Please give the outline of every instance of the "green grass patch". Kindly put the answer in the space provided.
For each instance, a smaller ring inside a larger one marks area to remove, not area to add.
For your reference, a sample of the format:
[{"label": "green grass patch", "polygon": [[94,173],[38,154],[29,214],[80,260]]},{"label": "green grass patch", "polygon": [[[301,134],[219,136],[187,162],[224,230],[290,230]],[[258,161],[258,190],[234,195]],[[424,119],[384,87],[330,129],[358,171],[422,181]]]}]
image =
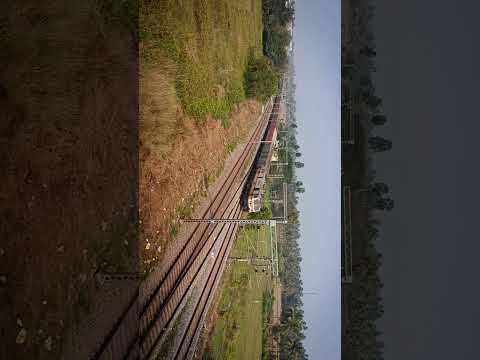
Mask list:
[{"label": "green grass patch", "polygon": [[271,256],[271,252],[270,231],[268,226],[262,225],[253,225],[249,227],[244,226],[239,229],[235,245],[231,252],[231,257],[235,258],[239,257],[246,258],[256,256]]},{"label": "green grass patch", "polygon": [[[265,306],[271,301],[272,293],[272,279],[270,273],[255,272],[254,266],[246,262],[234,261],[228,267],[223,278],[220,298],[217,309],[219,316],[207,345],[203,359],[243,359],[248,360],[261,358],[264,345],[264,332],[271,306]],[[250,228],[240,230],[231,253],[232,257],[270,256],[270,238],[268,226],[261,226],[260,229]]]},{"label": "green grass patch", "polygon": [[172,239],[175,238],[178,232],[178,226],[176,224],[172,224],[170,227],[170,236]]},{"label": "green grass patch", "polygon": [[262,359],[267,360],[269,359],[270,353],[268,350],[268,345],[271,329],[269,325],[269,317],[272,310],[273,302],[273,295],[271,291],[265,291],[264,293],[262,305]]},{"label": "green grass patch", "polygon": [[226,119],[233,106],[245,98],[244,75],[250,55],[258,57],[262,55],[262,12],[260,0],[193,0],[153,2],[145,0],[140,0],[139,21],[140,55],[141,68],[156,67],[161,57],[166,57],[176,65],[167,70],[174,79],[176,92],[183,109],[188,113],[201,121],[208,114],[218,119]]},{"label": "green grass patch", "polygon": [[237,144],[232,142],[231,142],[226,145],[227,152],[229,153],[229,154],[233,152]]}]

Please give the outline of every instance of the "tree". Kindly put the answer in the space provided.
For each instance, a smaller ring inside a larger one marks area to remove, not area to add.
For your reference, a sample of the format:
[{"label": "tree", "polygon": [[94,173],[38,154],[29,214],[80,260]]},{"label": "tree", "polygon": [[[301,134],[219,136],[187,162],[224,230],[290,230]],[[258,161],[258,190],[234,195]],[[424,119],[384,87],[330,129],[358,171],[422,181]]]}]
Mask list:
[{"label": "tree", "polygon": [[369,148],[375,152],[381,152],[389,150],[392,148],[392,143],[391,141],[378,136],[373,137],[369,138]]},{"label": "tree", "polygon": [[386,116],[382,115],[376,115],[372,117],[371,121],[373,124],[378,126],[383,125],[386,123]]},{"label": "tree", "polygon": [[259,212],[254,213],[250,213],[249,216],[250,219],[259,219],[272,218],[272,213],[270,208],[263,205]]},{"label": "tree", "polygon": [[296,181],[295,184],[295,188],[297,193],[304,193],[305,191],[305,187],[304,189],[303,182],[301,181]]},{"label": "tree", "polygon": [[[370,185],[369,190],[370,194],[369,201],[371,207],[383,210],[387,209],[390,205],[390,199],[383,197],[389,193],[389,188],[387,184],[380,182]],[[378,232],[376,228],[373,228],[373,223],[368,225],[369,229],[368,233],[372,238],[376,236]]]},{"label": "tree", "polygon": [[297,168],[302,168],[304,167],[304,163],[300,162],[295,162],[296,169]]},{"label": "tree", "polygon": [[382,104],[382,99],[374,95],[370,95],[369,97],[368,95],[367,102],[366,100],[368,106],[372,109],[374,110],[375,109]]},{"label": "tree", "polygon": [[350,66],[345,66],[342,68],[341,75],[343,79],[348,79],[352,80],[357,73],[357,71],[354,67]]},{"label": "tree", "polygon": [[381,196],[388,193],[389,192],[389,188],[387,184],[380,182],[376,182],[370,186],[370,192],[375,195],[377,196]]},{"label": "tree", "polygon": [[360,80],[360,85],[364,90],[368,91],[371,89],[373,89],[373,84],[370,76],[362,76]]},{"label": "tree", "polygon": [[368,228],[367,229],[368,237],[371,239],[377,238],[379,231],[376,227],[370,225],[366,227]]},{"label": "tree", "polygon": [[291,35],[287,28],[278,25],[270,28],[266,33],[264,41],[264,51],[265,55],[269,57],[277,68],[281,68],[284,69],[287,63],[288,59],[288,55],[286,49],[289,45],[291,41]]},{"label": "tree", "polygon": [[267,101],[270,97],[276,93],[278,88],[278,76],[273,68],[271,61],[264,56],[260,58],[250,62],[245,75],[246,91],[248,97],[254,97],[263,102]]},{"label": "tree", "polygon": [[368,46],[364,46],[360,51],[360,54],[364,55],[368,57],[375,57],[376,55],[376,51],[372,48]]},{"label": "tree", "polygon": [[284,1],[272,0],[262,0],[262,7],[264,19],[264,25],[268,26],[272,24],[278,24],[284,26],[294,20],[295,7],[294,2],[288,3]]},{"label": "tree", "polygon": [[279,10],[279,21],[281,25],[285,25],[293,20],[294,16],[294,7],[292,6],[281,6]]},{"label": "tree", "polygon": [[375,206],[376,209],[384,211],[391,211],[394,207],[394,200],[389,198],[381,198],[376,201]]}]

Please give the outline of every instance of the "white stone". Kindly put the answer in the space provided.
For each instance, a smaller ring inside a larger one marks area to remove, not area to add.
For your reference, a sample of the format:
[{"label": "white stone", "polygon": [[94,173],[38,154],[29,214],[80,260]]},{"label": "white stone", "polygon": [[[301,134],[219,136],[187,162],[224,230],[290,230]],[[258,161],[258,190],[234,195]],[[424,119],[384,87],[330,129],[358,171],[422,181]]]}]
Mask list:
[{"label": "white stone", "polygon": [[52,349],[52,339],[50,335],[46,340],[45,339],[44,345],[47,351],[51,351]]},{"label": "white stone", "polygon": [[27,330],[24,328],[22,328],[19,332],[16,338],[16,344],[23,344],[25,342],[27,335]]}]

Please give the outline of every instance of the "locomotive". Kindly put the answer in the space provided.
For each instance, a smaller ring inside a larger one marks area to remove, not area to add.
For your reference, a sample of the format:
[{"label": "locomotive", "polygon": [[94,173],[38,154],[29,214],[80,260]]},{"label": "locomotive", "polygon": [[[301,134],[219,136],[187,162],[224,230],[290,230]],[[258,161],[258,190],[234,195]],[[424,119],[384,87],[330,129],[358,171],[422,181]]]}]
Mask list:
[{"label": "locomotive", "polygon": [[244,190],[242,202],[244,210],[253,213],[260,211],[262,206],[262,200],[265,189],[267,176],[269,172],[273,150],[274,150],[277,138],[277,114],[280,101],[280,97],[275,97],[273,106],[268,125],[258,151],[251,171]]}]

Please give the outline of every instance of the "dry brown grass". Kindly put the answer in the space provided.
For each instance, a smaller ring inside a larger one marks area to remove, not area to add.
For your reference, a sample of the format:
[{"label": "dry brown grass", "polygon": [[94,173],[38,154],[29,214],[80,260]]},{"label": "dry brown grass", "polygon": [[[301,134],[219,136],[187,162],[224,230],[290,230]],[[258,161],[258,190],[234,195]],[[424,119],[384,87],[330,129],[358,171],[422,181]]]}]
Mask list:
[{"label": "dry brown grass", "polygon": [[[181,134],[177,137],[168,153],[162,158],[154,156],[146,149],[141,149],[140,168],[140,215],[142,222],[141,226],[140,253],[143,260],[151,266],[161,259],[167,243],[174,238],[178,229],[178,221],[181,216],[188,216],[205,192],[205,186],[215,178],[223,168],[223,164],[229,152],[239,140],[243,139],[251,128],[260,113],[261,107],[259,103],[253,100],[248,100],[237,106],[231,115],[231,127],[225,128],[216,120],[208,119],[204,125],[200,127],[196,125],[195,121],[186,117],[178,110],[176,119],[183,124]],[[148,251],[146,247],[146,242],[150,243]]]},{"label": "dry brown grass", "polygon": [[179,128],[177,120],[178,101],[174,83],[168,73],[175,70],[175,65],[160,54],[157,54],[157,64],[153,66],[148,67],[141,65],[139,84],[139,119],[140,141],[141,146],[151,152],[156,156],[160,156],[166,153],[170,148]]}]

